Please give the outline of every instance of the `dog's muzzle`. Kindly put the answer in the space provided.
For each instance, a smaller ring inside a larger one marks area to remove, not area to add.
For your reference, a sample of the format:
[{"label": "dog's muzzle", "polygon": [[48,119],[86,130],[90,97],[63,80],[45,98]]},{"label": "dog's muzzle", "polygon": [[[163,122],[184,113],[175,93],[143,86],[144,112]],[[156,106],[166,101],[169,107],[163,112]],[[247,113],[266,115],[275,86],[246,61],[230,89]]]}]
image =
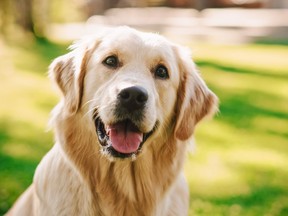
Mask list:
[{"label": "dog's muzzle", "polygon": [[118,93],[116,103],[116,107],[114,112],[115,120],[110,124],[106,124],[102,121],[100,117],[96,115],[95,119],[95,123],[98,139],[103,149],[102,149],[105,154],[107,153],[114,157],[124,158],[136,156],[140,152],[142,147],[144,143],[152,134],[156,127],[156,123],[152,130],[147,133],[141,132],[140,126],[144,117],[145,108],[148,100],[148,95],[147,91],[143,88],[139,86],[133,86],[128,88],[123,89]]}]

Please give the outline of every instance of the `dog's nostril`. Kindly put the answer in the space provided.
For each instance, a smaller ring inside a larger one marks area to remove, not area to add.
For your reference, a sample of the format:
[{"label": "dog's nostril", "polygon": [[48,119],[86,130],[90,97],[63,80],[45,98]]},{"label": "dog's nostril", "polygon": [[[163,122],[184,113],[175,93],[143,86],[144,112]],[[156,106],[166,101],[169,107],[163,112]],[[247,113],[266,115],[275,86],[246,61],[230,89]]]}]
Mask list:
[{"label": "dog's nostril", "polygon": [[123,90],[119,93],[120,99],[125,100],[129,100],[130,96],[130,93],[127,91],[123,91]]},{"label": "dog's nostril", "polygon": [[131,111],[138,109],[143,108],[148,99],[148,95],[147,91],[143,88],[139,86],[134,86],[132,87],[126,88],[120,91],[119,95],[118,93],[118,98],[120,105]]},{"label": "dog's nostril", "polygon": [[148,99],[148,94],[143,92],[144,93],[139,94],[136,99],[136,102],[139,103],[145,103]]}]

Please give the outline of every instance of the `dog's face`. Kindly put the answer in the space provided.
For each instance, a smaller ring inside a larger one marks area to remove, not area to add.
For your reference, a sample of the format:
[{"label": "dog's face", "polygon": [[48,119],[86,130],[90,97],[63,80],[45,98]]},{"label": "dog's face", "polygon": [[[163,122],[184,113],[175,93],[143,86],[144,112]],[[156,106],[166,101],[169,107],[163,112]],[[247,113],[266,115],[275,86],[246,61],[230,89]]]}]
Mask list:
[{"label": "dog's face", "polygon": [[148,33],[142,33],[126,27],[120,27],[93,38],[81,41],[72,52],[55,60],[51,67],[53,75],[64,95],[64,106],[62,110],[72,115],[87,115],[90,121],[94,123],[95,131],[102,152],[110,158],[135,158],[146,146],[153,145],[152,140],[159,139],[163,142],[172,134],[178,139],[185,140],[191,137],[196,123],[216,108],[217,98],[207,87],[198,74],[190,57],[179,47],[169,42],[159,35]]},{"label": "dog's face", "polygon": [[146,140],[156,131],[158,127],[164,124],[170,124],[171,119],[174,108],[179,81],[179,72],[177,66],[177,62],[171,46],[159,36],[148,34],[140,34],[130,30],[122,29],[106,36],[99,45],[91,57],[89,62],[85,81],[87,87],[85,91],[85,101],[92,100],[90,109],[95,109],[95,123],[99,141],[105,151],[116,157],[127,157],[134,156],[139,153]]}]

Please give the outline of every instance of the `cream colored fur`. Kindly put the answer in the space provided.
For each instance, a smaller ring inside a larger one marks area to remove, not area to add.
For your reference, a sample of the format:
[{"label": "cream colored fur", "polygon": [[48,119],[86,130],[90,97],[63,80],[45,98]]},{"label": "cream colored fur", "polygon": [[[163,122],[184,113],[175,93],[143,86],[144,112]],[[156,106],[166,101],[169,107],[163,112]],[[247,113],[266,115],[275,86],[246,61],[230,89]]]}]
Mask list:
[{"label": "cream colored fur", "polygon": [[[36,170],[33,183],[19,199],[6,215],[24,216],[97,215],[110,216],[114,215],[125,216],[144,216],[187,215],[189,206],[189,190],[182,171],[187,144],[192,136],[195,126],[204,116],[213,113],[217,110],[217,98],[207,87],[196,70],[194,64],[185,49],[168,41],[159,35],[148,33],[142,33],[127,27],[119,27],[96,35],[85,38],[73,45],[71,52],[56,59],[50,66],[50,75],[59,87],[63,95],[61,102],[57,105],[53,112],[52,123],[55,133],[56,142],[54,146],[42,160]],[[115,108],[115,94],[123,88],[138,84],[147,90],[149,97],[140,129],[145,132],[151,131],[157,121],[158,126],[152,136],[146,141],[140,154],[130,159],[116,159],[101,150],[97,137],[93,117],[96,109],[104,123],[111,123],[116,118],[112,115]],[[169,72],[169,79],[163,80],[155,78],[153,70],[158,64],[164,64]],[[108,68],[103,64],[103,60],[110,55],[117,55],[121,62],[121,67],[114,69]]]}]

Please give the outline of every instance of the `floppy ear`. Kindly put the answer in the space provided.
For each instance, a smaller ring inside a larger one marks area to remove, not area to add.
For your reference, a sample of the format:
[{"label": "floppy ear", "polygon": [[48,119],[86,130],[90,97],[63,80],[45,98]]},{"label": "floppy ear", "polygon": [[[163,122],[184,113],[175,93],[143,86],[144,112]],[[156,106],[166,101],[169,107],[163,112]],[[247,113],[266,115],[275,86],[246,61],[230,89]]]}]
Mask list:
[{"label": "floppy ear", "polygon": [[99,43],[94,42],[94,46],[89,48],[81,43],[72,46],[72,51],[66,54],[55,59],[52,63],[49,68],[49,75],[56,83],[60,89],[64,97],[64,102],[65,110],[70,114],[76,114],[79,109],[80,109],[83,93],[84,79],[86,71],[86,67],[92,53],[96,48]]},{"label": "floppy ear", "polygon": [[218,99],[216,95],[208,88],[196,69],[195,65],[192,60],[190,55],[187,51],[182,48],[176,47],[176,54],[178,58],[178,62],[180,73],[180,83],[179,88],[177,94],[177,98],[176,111],[177,119],[174,133],[176,137],[181,140],[185,140],[189,139],[192,135],[194,131],[195,125],[202,119],[206,116],[214,114],[218,109]]}]

